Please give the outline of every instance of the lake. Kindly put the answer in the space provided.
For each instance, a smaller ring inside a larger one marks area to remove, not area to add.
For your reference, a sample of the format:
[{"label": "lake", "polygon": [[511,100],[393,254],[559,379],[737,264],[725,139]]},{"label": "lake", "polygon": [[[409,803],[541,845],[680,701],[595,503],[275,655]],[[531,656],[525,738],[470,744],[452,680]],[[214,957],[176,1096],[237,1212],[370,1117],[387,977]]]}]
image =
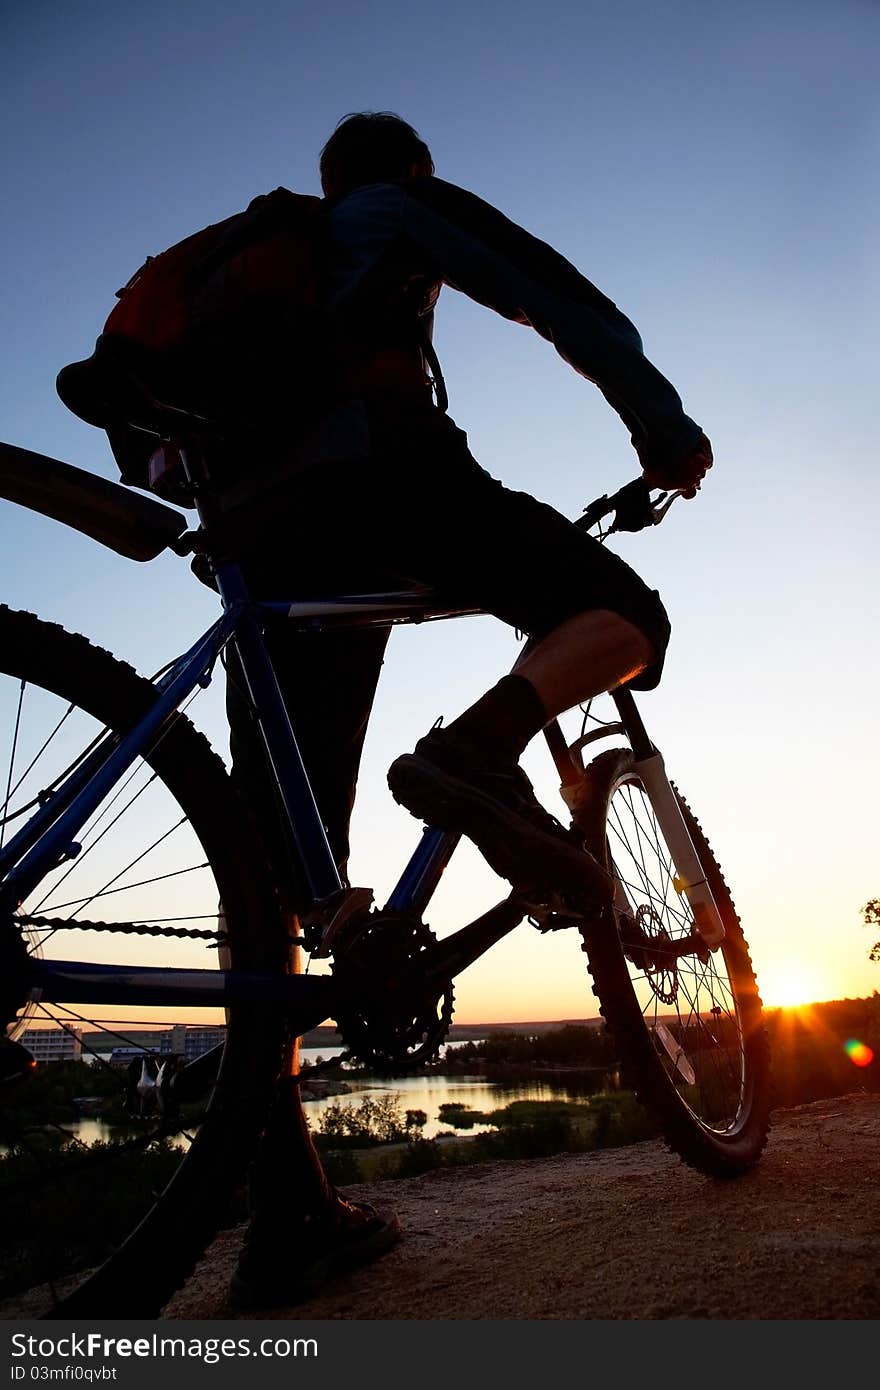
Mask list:
[{"label": "lake", "polygon": [[431,1138],[441,1134],[476,1134],[492,1127],[478,1124],[466,1129],[459,1129],[439,1121],[440,1105],[452,1103],[469,1106],[473,1110],[485,1112],[500,1108],[516,1100],[585,1100],[584,1092],[572,1092],[566,1088],[541,1082],[519,1083],[493,1083],[480,1076],[411,1076],[378,1081],[374,1078],[350,1081],[352,1089],[349,1094],[308,1101],[304,1106],[308,1122],[314,1127],[318,1126],[322,1112],[333,1104],[344,1104],[355,1107],[362,1099],[395,1096],[404,1112],[408,1109],[424,1110],[429,1120],[418,1132],[423,1138]]},{"label": "lake", "polygon": [[[496,1083],[479,1076],[429,1076],[419,1075],[382,1080],[352,1075],[345,1080],[351,1087],[350,1093],[307,1101],[304,1106],[309,1125],[317,1129],[322,1114],[330,1105],[341,1104],[355,1107],[363,1099],[396,1096],[404,1112],[408,1109],[424,1110],[428,1116],[427,1124],[418,1132],[425,1138],[433,1138],[440,1134],[474,1134],[484,1131],[488,1126],[476,1125],[468,1129],[458,1129],[439,1122],[440,1105],[453,1103],[468,1105],[474,1110],[489,1111],[519,1100],[585,1100],[583,1091],[571,1090],[564,1086],[539,1082]],[[111,1138],[114,1130],[95,1117],[85,1117],[64,1126],[85,1143]],[[342,1049],[303,1048],[301,1058],[314,1063],[320,1055],[326,1062]]]}]

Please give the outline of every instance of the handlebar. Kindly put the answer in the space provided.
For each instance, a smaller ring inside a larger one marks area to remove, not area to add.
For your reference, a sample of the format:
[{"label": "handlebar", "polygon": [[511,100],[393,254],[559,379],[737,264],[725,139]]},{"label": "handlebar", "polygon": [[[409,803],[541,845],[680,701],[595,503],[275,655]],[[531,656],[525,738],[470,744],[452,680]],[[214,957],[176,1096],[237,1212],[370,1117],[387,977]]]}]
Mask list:
[{"label": "handlebar", "polygon": [[590,530],[609,514],[614,513],[614,521],[605,529],[603,536],[622,531],[637,532],[660,523],[675,499],[681,495],[681,491],[661,492],[652,500],[651,489],[642,476],[624,486],[611,496],[603,495],[585,508],[583,515],[573,523],[581,529]]}]

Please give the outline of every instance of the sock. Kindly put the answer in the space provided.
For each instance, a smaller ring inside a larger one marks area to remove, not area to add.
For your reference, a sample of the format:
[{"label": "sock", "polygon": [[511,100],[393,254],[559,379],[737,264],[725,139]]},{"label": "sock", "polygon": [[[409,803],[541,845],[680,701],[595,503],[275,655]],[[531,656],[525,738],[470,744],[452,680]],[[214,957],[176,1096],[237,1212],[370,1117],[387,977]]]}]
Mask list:
[{"label": "sock", "polygon": [[487,761],[494,763],[516,762],[530,741],[547,723],[547,716],[539,696],[532,683],[522,676],[511,674],[504,677],[474,704],[447,727],[468,743],[476,747]]}]

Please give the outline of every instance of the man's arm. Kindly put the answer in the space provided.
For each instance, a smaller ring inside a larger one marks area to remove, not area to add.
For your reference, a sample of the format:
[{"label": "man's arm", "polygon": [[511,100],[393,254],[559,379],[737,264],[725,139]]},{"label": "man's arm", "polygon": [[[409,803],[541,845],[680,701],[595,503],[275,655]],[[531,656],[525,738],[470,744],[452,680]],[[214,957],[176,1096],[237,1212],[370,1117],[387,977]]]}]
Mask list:
[{"label": "man's arm", "polygon": [[528,324],[544,337],[575,370],[596,384],[627,426],[643,466],[657,470],[681,461],[704,437],[699,426],[684,413],[679,394],[645,356],[641,339],[633,323],[564,257],[474,195],[434,177],[407,184],[403,210],[403,229],[431,256],[444,281],[514,321]]},{"label": "man's arm", "polygon": [[[463,189],[432,177],[409,181],[406,185],[375,185],[355,192],[338,209],[344,239],[349,240],[353,258],[349,265],[352,286],[360,271],[364,290],[381,290],[382,269],[391,270],[398,257],[422,265],[435,277],[512,321],[530,326],[549,342],[570,366],[597,385],[624,422],[644,468],[656,476],[659,486],[697,485],[688,462],[698,448],[709,447],[700,427],[685,414],[678,393],[645,356],[640,336],[631,321],[562,255],[508,219],[495,208]],[[344,223],[350,219],[358,235],[344,238]]]}]

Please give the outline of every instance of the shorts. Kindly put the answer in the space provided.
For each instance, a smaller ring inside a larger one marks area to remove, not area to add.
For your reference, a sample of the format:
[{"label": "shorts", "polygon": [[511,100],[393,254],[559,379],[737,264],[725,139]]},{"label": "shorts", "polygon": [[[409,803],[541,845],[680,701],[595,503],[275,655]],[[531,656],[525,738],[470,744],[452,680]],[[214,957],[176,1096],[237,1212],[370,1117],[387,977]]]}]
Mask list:
[{"label": "shorts", "polygon": [[510,490],[488,474],[469,453],[466,435],[439,411],[423,408],[408,412],[374,409],[368,412],[369,442],[363,457],[322,461],[296,475],[285,488],[272,490],[271,515],[253,530],[251,543],[261,554],[256,567],[261,588],[270,572],[278,596],[333,594],[411,580],[438,589],[456,605],[484,610],[528,635],[541,638],[566,619],[589,609],[608,609],[630,620],[650,639],[657,661],[631,683],[636,689],[650,689],[658,684],[671,627],[659,596],[620,557],[548,505],[523,492]]},{"label": "shorts", "polygon": [[[398,588],[407,580],[437,588],[452,607],[484,610],[532,637],[541,638],[570,617],[591,609],[609,609],[632,621],[650,640],[657,655],[654,664],[629,684],[650,690],[659,680],[671,628],[659,597],[622,559],[549,506],[492,478],[469,453],[466,435],[438,410],[420,408],[410,412],[374,407],[366,411],[355,434],[337,441],[338,458],[326,457],[294,472],[285,484],[273,486],[267,503],[244,512],[230,549],[241,562],[253,594],[264,598],[289,599]],[[291,633],[281,627],[267,639],[331,845],[342,869],[348,857],[348,827],[362,746],[388,637],[388,629]],[[234,770],[253,803],[265,801],[263,759],[238,681],[230,680],[228,694]]]}]

